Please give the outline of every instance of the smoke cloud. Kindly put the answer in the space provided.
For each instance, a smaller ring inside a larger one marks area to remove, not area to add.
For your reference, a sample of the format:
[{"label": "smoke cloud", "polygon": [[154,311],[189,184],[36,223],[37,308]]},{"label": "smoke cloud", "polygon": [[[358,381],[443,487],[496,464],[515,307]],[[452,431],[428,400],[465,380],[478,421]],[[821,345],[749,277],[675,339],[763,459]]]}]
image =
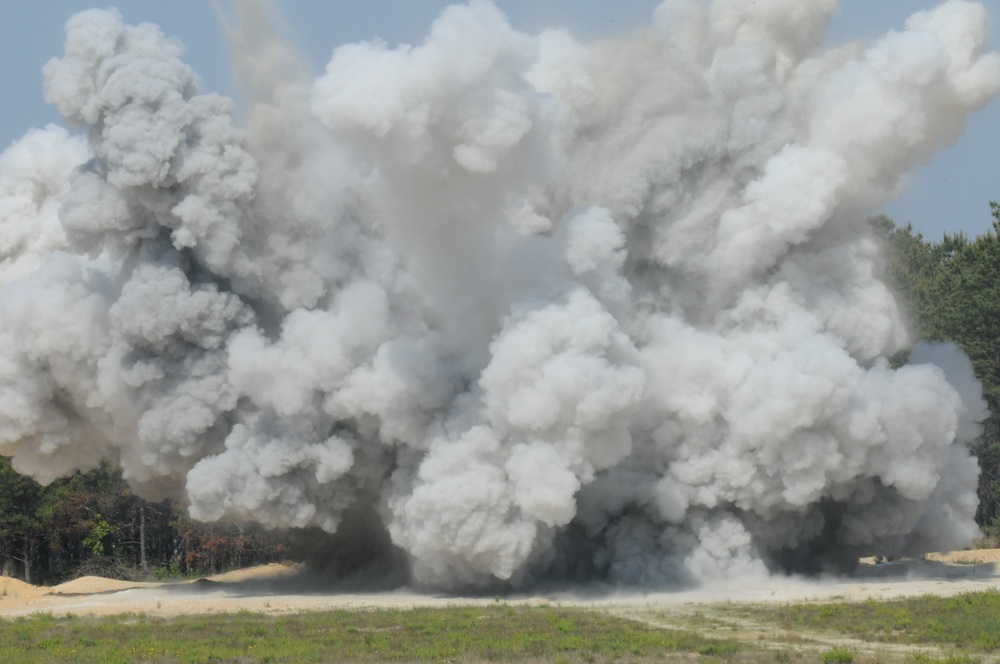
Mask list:
[{"label": "smoke cloud", "polygon": [[643,30],[589,44],[560,29],[524,35],[488,0],[444,9],[422,44],[392,46],[378,41],[340,46],[314,81],[278,33],[269,5],[245,1],[231,35],[236,73],[249,101],[237,124],[229,99],[199,91],[179,45],[150,23],[130,27],[115,10],[87,10],[68,19],[64,53],[44,67],[45,93],[76,133],[52,126],[30,132],[0,155],[0,449],[19,471],[45,482],[117,457],[131,486],[146,498],[180,497],[197,520],[246,519],[277,527],[338,529],[346,513],[368,520],[351,532],[385,533],[406,555],[414,583],[445,588],[518,586],[553,577],[667,585],[784,569],[815,569],[862,554],[897,555],[963,545],[975,536],[977,462],[967,449],[987,411],[968,359],[951,344],[917,345],[901,368],[885,359],[911,346],[902,312],[881,278],[884,262],[865,217],[902,188],[906,172],[961,133],[965,117],[1000,92],[1000,55],[984,52],[985,9],[977,3],[950,0],[872,43],[817,50],[835,1],[666,0]]}]

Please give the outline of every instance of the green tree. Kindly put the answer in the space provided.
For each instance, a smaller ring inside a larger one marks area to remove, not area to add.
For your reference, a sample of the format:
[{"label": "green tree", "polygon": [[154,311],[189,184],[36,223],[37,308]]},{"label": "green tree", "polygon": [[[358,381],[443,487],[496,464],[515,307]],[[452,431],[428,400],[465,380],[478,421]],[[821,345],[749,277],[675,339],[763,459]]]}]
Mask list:
[{"label": "green tree", "polygon": [[19,569],[21,577],[27,582],[32,582],[34,568],[41,538],[41,530],[37,515],[42,501],[42,487],[32,480],[16,472],[7,458],[0,458],[0,554],[5,572],[16,573]]},{"label": "green tree", "polygon": [[888,217],[880,216],[872,220],[873,227],[884,240],[888,257],[887,279],[911,314],[917,338],[929,340],[947,340],[957,343],[970,358],[990,409],[990,416],[983,424],[984,430],[975,447],[981,468],[979,491],[980,505],[976,521],[987,530],[1000,534],[1000,205],[991,201],[993,229],[971,240],[963,234],[945,234],[939,243],[927,242],[909,226],[896,227]]}]

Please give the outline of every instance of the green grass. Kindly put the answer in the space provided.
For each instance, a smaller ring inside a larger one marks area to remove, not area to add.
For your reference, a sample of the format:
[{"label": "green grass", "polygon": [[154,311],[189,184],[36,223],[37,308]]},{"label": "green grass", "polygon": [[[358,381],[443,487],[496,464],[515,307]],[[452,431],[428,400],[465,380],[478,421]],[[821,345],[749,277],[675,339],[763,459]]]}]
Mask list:
[{"label": "green grass", "polygon": [[909,664],[979,664],[981,658],[966,656],[968,655],[955,654],[937,658],[920,653],[908,655],[905,660]]},{"label": "green grass", "polygon": [[774,622],[789,630],[842,634],[852,638],[878,643],[949,645],[973,652],[990,652],[1000,649],[1000,591],[993,589],[946,598],[930,596],[902,600],[779,606],[732,607],[726,612],[738,614],[757,621]]},{"label": "green grass", "polygon": [[693,632],[660,629],[618,617],[579,609],[501,607],[317,612],[275,617],[247,612],[179,617],[166,619],[133,614],[99,618],[41,616],[0,623],[0,662],[236,662],[421,661],[575,661],[598,662],[623,659],[655,661],[675,653],[692,653],[724,659],[741,648],[737,642],[716,640]]},{"label": "green grass", "polygon": [[[788,662],[807,664],[846,664],[888,661],[912,664],[970,664],[998,659],[996,651],[1000,649],[1000,591],[990,590],[951,598],[925,597],[899,601],[768,606],[723,605],[696,610],[692,615],[651,613],[647,616],[668,629],[589,609],[496,605],[402,610],[348,610],[280,615],[238,612],[164,618],[130,614],[102,618],[42,615],[0,623],[0,664],[30,662],[213,662],[217,663],[381,661],[424,662],[606,662],[615,661]],[[826,639],[832,633],[852,640],[849,645],[832,647]],[[909,645],[934,646],[920,651],[907,649]]]}]

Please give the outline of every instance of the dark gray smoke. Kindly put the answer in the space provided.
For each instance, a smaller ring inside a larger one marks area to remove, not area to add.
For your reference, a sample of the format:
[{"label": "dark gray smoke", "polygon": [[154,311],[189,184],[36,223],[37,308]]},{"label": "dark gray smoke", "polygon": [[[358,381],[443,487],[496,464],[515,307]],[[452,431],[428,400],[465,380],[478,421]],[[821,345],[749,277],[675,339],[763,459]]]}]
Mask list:
[{"label": "dark gray smoke", "polygon": [[589,45],[558,29],[533,36],[516,31],[489,0],[446,8],[420,46],[357,43],[336,48],[322,77],[310,81],[294,52],[271,31],[270,7],[247,1],[232,36],[237,74],[250,101],[239,127],[227,98],[199,92],[177,44],[151,25],[128,26],[114,10],[81,12],[67,22],[65,53],[44,68],[46,97],[81,135],[55,127],[32,131],[0,156],[0,452],[42,483],[117,456],[133,489],[150,498],[181,496],[196,519],[250,519],[271,526],[336,530],[348,513],[352,557],[372,548],[404,550],[417,583],[448,587],[530,583],[546,575],[663,584],[818,565],[863,553],[902,554],[962,545],[974,537],[978,465],[967,449],[987,411],[967,358],[951,345],[917,345],[907,365],[894,370],[885,358],[911,345],[866,216],[902,188],[905,172],[960,134],[965,117],[1000,91],[1000,56],[983,53],[985,14],[980,4],[951,0],[873,43],[816,51],[835,1],[666,0],[644,30]]}]

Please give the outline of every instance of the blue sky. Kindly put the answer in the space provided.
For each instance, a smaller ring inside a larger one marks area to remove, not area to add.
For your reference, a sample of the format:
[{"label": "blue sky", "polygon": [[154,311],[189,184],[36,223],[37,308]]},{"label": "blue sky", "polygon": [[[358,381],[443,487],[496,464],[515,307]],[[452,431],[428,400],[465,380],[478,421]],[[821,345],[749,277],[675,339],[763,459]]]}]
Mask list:
[{"label": "blue sky", "polygon": [[[64,22],[72,13],[90,6],[117,6],[130,24],[150,20],[188,45],[186,61],[201,75],[204,89],[231,94],[226,46],[212,4],[201,0],[125,0],[91,3],[76,0],[46,0],[42,2],[9,2],[3,6],[4,19],[0,25],[0,83],[5,91],[3,110],[0,120],[0,145],[7,146],[31,127],[59,121],[58,114],[42,100],[41,66],[50,58],[61,54]],[[1000,152],[1000,101],[996,101],[969,120],[966,131],[957,144],[937,153],[929,163],[912,174],[907,190],[883,209],[899,223],[910,222],[928,238],[937,239],[944,232],[964,231],[972,236],[990,229],[989,200],[1000,199],[1000,180],[995,161]],[[288,27],[317,71],[321,71],[333,48],[342,43],[380,37],[391,43],[420,41],[434,17],[448,2],[441,0],[286,0],[283,4]],[[622,31],[646,21],[657,4],[655,0],[590,1],[574,0],[496,0],[516,27],[532,33],[544,27],[565,26],[584,39]],[[839,11],[829,27],[828,42],[837,43],[853,39],[870,39],[903,24],[908,14],[938,4],[931,0],[842,0]],[[984,0],[991,15],[990,35],[993,48],[1000,46],[1000,0]]]}]

